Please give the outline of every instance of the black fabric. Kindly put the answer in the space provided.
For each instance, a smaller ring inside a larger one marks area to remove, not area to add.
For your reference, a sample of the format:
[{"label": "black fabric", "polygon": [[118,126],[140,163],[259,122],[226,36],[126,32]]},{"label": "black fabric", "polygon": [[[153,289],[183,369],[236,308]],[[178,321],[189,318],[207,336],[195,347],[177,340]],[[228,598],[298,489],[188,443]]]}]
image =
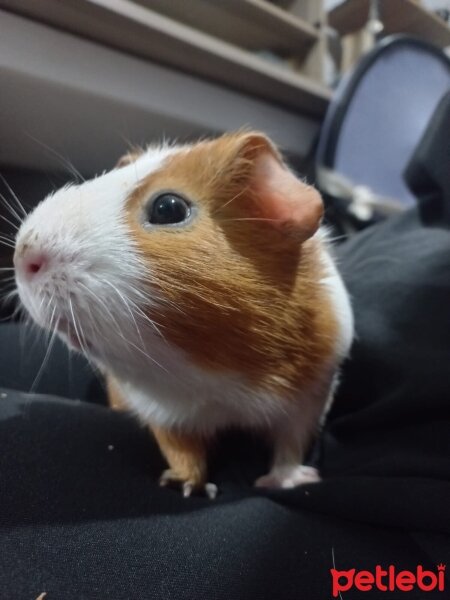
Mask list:
[{"label": "black fabric", "polygon": [[35,393],[62,396],[66,398],[85,400],[102,404],[106,404],[106,390],[100,375],[93,370],[83,356],[75,352],[71,352],[63,342],[56,338],[49,343],[49,336],[37,327],[26,327],[20,322],[7,322],[0,325],[0,387]]},{"label": "black fabric", "polygon": [[448,133],[450,129],[450,90],[440,101],[428,126],[405,171],[404,177],[408,185],[414,194],[419,197],[424,205],[424,215],[429,221],[450,223],[450,137]]},{"label": "black fabric", "polygon": [[[437,563],[450,564],[450,243],[450,232],[444,228],[424,224],[418,208],[380,225],[367,230],[339,248],[339,261],[354,302],[358,338],[343,373],[342,384],[320,443],[323,483],[287,491],[270,492],[253,489],[251,482],[267,468],[268,450],[245,434],[230,433],[221,440],[212,459],[211,475],[222,491],[215,501],[199,498],[183,499],[178,491],[158,488],[156,481],[164,464],[150,435],[131,418],[94,404],[7,392],[0,404],[0,471],[2,479],[2,500],[0,504],[0,597],[33,599],[47,591],[46,600],[241,599],[294,600],[332,598],[330,569],[370,569],[378,565],[414,570],[420,565],[435,572]],[[447,575],[446,592],[362,592],[353,589],[342,594],[345,600],[364,598],[447,598],[450,594],[450,582]]]}]

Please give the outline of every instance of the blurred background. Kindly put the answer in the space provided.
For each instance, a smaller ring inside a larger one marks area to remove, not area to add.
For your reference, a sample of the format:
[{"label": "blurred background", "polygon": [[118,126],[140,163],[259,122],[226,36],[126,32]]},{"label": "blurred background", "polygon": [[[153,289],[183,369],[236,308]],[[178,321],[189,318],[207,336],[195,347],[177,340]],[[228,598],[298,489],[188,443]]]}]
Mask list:
[{"label": "blurred background", "polygon": [[[448,122],[448,94],[450,87],[450,0],[0,0],[0,191],[6,202],[16,207],[15,193],[27,210],[64,182],[84,179],[111,168],[132,143],[142,145],[166,138],[185,141],[246,126],[264,131],[277,142],[297,171],[320,187],[337,230],[346,236],[416,202],[418,187],[423,188],[427,161],[433,153],[441,164],[448,149],[447,135],[436,142],[436,135]],[[16,218],[2,202],[0,272],[5,291],[12,283],[11,258]],[[14,305],[3,304],[1,318],[9,319]],[[3,361],[10,350],[3,348]]]}]

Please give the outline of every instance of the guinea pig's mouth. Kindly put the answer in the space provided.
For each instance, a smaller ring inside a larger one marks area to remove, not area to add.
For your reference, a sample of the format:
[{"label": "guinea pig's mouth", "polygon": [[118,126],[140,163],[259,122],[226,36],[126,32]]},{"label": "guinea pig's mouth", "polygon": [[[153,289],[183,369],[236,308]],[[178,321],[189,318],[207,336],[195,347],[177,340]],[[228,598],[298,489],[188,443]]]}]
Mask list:
[{"label": "guinea pig's mouth", "polygon": [[86,339],[85,335],[79,333],[72,322],[65,318],[61,317],[58,322],[56,328],[61,334],[67,338],[72,346],[76,349],[80,351],[92,350],[92,345],[90,340]]}]

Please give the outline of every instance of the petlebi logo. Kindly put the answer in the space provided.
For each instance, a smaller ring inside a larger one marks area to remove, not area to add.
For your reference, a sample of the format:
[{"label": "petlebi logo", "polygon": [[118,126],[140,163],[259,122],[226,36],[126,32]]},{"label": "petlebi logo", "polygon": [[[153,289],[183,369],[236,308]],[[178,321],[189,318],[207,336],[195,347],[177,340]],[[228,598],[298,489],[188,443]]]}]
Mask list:
[{"label": "petlebi logo", "polygon": [[398,570],[392,564],[385,568],[378,564],[373,571],[365,570],[358,571],[354,568],[347,570],[330,569],[332,588],[332,594],[334,598],[338,597],[342,598],[341,593],[356,589],[363,592],[369,592],[373,590],[384,592],[402,591],[407,592],[419,590],[423,592],[439,591],[445,592],[445,574],[446,564],[437,564],[436,570],[426,570],[419,564],[414,571],[404,570]]}]

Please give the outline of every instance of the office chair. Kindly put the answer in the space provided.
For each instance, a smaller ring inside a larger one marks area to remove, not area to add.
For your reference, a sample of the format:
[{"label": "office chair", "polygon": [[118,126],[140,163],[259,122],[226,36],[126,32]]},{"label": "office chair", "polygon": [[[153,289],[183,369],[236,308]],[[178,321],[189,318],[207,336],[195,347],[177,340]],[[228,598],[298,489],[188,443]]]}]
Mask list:
[{"label": "office chair", "polygon": [[[354,185],[359,192],[363,191],[361,205],[371,193],[375,195],[368,203],[374,211],[368,213],[369,221],[414,204],[417,200],[404,178],[404,173],[441,100],[450,89],[450,60],[439,48],[418,39],[402,35],[396,35],[384,39],[358,63],[354,70],[343,77],[339,83],[327,112],[321,131],[316,154],[316,181],[325,194],[338,199],[338,211],[352,204],[355,199]],[[356,210],[356,220],[363,221]],[[352,208],[358,208],[358,200]]]}]

